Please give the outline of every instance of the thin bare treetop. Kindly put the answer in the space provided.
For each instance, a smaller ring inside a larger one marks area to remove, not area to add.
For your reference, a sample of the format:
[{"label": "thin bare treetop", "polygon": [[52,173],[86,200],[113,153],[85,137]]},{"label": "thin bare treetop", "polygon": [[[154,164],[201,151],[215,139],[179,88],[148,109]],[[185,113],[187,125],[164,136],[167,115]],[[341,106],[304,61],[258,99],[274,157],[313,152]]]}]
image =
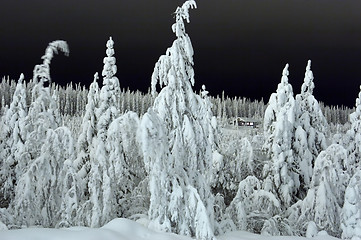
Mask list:
[{"label": "thin bare treetop", "polygon": [[64,53],[65,57],[69,55],[69,48],[67,42],[62,40],[56,40],[54,41],[49,43],[48,47],[46,48],[45,53],[41,58],[42,60],[43,58],[43,63],[35,66],[33,73],[33,79],[40,79],[40,81],[45,82],[49,82],[49,84],[51,83],[50,72],[50,65],[51,61],[54,56],[54,54],[58,54],[58,50],[59,50]]}]

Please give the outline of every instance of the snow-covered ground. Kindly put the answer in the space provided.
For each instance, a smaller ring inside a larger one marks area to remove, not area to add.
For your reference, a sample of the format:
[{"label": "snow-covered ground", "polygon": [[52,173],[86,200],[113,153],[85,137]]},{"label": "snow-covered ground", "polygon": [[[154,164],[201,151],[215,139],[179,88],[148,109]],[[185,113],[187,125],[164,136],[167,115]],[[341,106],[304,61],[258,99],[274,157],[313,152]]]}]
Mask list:
[{"label": "snow-covered ground", "polygon": [[[127,219],[115,219],[99,229],[94,228],[76,227],[65,229],[56,229],[34,228],[15,230],[8,230],[0,231],[0,239],[3,240],[65,240],[63,239],[70,240],[191,240],[191,238],[169,233],[163,233],[154,231],[147,228],[141,224]],[[286,237],[272,236],[274,237],[263,236],[242,231],[238,231],[236,232],[232,232],[218,237],[218,240],[295,240],[305,240],[308,238],[298,237]],[[318,236],[311,239],[320,240],[336,240],[337,238],[326,236]]]}]

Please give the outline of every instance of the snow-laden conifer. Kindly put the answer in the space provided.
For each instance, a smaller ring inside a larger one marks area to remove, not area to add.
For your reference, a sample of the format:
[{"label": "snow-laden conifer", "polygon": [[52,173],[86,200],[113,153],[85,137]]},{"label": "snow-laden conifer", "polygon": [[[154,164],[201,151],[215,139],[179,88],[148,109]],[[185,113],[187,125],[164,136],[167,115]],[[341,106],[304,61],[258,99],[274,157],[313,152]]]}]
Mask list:
[{"label": "snow-laden conifer", "polygon": [[[47,198],[54,193],[36,192],[43,188],[42,182],[49,187],[48,184],[55,184],[50,182],[35,181],[43,174],[52,179],[57,178],[57,171],[62,164],[61,160],[54,157],[53,161],[47,159],[51,157],[47,155],[58,151],[53,149],[58,146],[49,144],[52,140],[54,142],[58,141],[54,130],[60,125],[61,121],[56,102],[57,94],[55,93],[51,97],[50,87],[44,87],[44,82],[50,81],[50,62],[54,55],[59,49],[67,54],[68,50],[66,42],[62,41],[55,41],[50,43],[43,57],[43,64],[35,66],[33,79],[34,83],[32,90],[32,101],[25,122],[26,140],[24,144],[24,150],[21,155],[21,159],[16,166],[16,171],[18,182],[15,191],[14,203],[12,205],[13,210],[21,223],[29,225],[42,223],[48,227],[55,224],[52,214],[57,214],[54,212],[48,214],[41,211],[52,211],[52,207],[44,206],[47,204],[57,204],[53,198],[49,199],[40,199]],[[35,204],[30,207],[29,206],[33,200]],[[47,168],[51,164],[51,170]],[[36,213],[30,211],[36,211],[41,210]],[[52,167],[57,168],[56,172]],[[48,161],[46,165],[42,163]],[[59,197],[59,194],[53,197]],[[36,182],[36,184],[31,183]]]},{"label": "snow-laden conifer", "polygon": [[0,180],[1,188],[0,195],[9,203],[13,199],[14,193],[14,187],[16,184],[19,174],[15,170],[19,161],[22,161],[22,155],[24,151],[24,146],[26,138],[25,119],[27,114],[26,97],[25,89],[23,84],[24,76],[22,73],[19,79],[9,108],[5,113],[2,120],[3,126],[0,131],[1,135],[0,146],[1,150],[0,153]]},{"label": "snow-laden conifer", "polygon": [[342,209],[341,220],[342,235],[342,239],[361,239],[361,173],[360,169],[357,169],[354,175],[349,182],[345,192],[345,199],[344,204]]},{"label": "snow-laden conifer", "polygon": [[[325,150],[327,146],[325,136],[328,128],[328,124],[317,101],[313,95],[314,84],[313,79],[314,79],[311,67],[311,62],[309,59],[306,69],[304,81],[301,88],[301,93],[296,96],[296,124],[295,139],[293,145],[295,157],[295,165],[298,167],[301,179],[301,184],[306,192],[310,183],[312,175],[312,170],[315,160],[321,151]],[[301,196],[305,194],[301,192]]]},{"label": "snow-laden conifer", "polygon": [[97,120],[95,112],[98,103],[99,93],[99,89],[97,81],[98,77],[98,72],[94,76],[94,80],[90,86],[89,92],[88,92],[86,108],[84,116],[82,120],[81,130],[78,139],[76,147],[77,151],[77,157],[74,163],[77,173],[79,177],[85,185],[87,176],[90,166],[89,167],[90,161],[90,152],[92,145],[93,140],[97,133],[96,127],[97,123]]},{"label": "snow-laden conifer", "polygon": [[135,214],[144,213],[145,196],[137,196],[132,193],[145,178],[144,162],[141,153],[139,144],[136,138],[136,134],[139,126],[139,119],[136,113],[129,111],[112,122],[108,131],[106,148],[109,154],[109,161],[113,169],[113,171],[109,173],[112,180],[112,188],[107,191],[112,191],[116,202],[112,208],[117,214],[117,216],[125,217],[129,217]]},{"label": "snow-laden conifer", "polygon": [[106,45],[107,48],[106,53],[107,57],[104,58],[103,79],[103,85],[100,91],[98,106],[95,111],[97,121],[96,126],[96,136],[92,143],[93,143],[90,160],[90,167],[88,184],[89,196],[89,200],[91,205],[90,220],[91,218],[90,226],[95,227],[101,226],[116,216],[116,212],[112,208],[115,204],[116,200],[112,191],[112,181],[111,177],[115,167],[109,162],[109,153],[106,148],[107,142],[107,133],[110,125],[119,115],[119,100],[118,100],[120,92],[119,81],[115,74],[117,69],[115,63],[116,61],[114,56],[114,43],[111,36]]},{"label": "snow-laden conifer", "polygon": [[25,121],[25,127],[27,134],[24,151],[22,155],[22,159],[17,166],[17,173],[21,174],[27,171],[27,167],[30,163],[32,161],[39,157],[42,146],[44,143],[49,129],[56,129],[61,123],[61,117],[57,107],[56,94],[51,95],[49,87],[44,87],[44,82],[50,81],[50,62],[56,52],[60,50],[67,54],[69,53],[66,41],[56,40],[58,41],[51,42],[47,48],[43,57],[43,64],[36,65],[34,69],[33,81],[34,83],[31,96],[32,101]]},{"label": "snow-laden conifer", "polygon": [[19,180],[15,190],[16,194],[12,208],[18,224],[27,226],[40,225],[44,227],[54,227],[59,220],[60,208],[63,197],[63,184],[62,180],[66,176],[62,176],[64,163],[67,160],[72,161],[74,156],[73,141],[70,131],[65,127],[61,127],[54,130],[48,129],[45,139],[46,144],[43,144],[39,157],[32,162]]},{"label": "snow-laden conifer", "polygon": [[288,67],[287,63],[282,74],[281,82],[278,86],[277,91],[271,95],[268,106],[265,112],[264,121],[264,133],[266,140],[263,148],[271,162],[266,163],[263,169],[264,181],[264,189],[275,194],[280,200],[282,204],[282,207],[288,207],[294,200],[294,195],[298,189],[299,185],[298,175],[293,167],[294,163],[292,144],[292,140],[294,136],[295,110],[295,104],[292,87],[288,82],[288,76],[289,74]]},{"label": "snow-laden conifer", "polygon": [[[35,159],[39,156],[41,147],[44,143],[46,136],[46,132],[50,129],[54,129],[58,127],[61,123],[61,119],[60,114],[58,111],[57,106],[55,99],[54,100],[55,95],[51,96],[49,87],[43,87],[42,80],[33,87],[32,96],[35,97],[29,108],[28,114],[25,121],[25,126],[27,134],[27,138],[25,143],[25,147],[26,151],[31,159]],[[26,166],[26,162],[22,161]]]},{"label": "snow-laden conifer", "polygon": [[351,127],[349,131],[347,131],[347,135],[349,139],[349,141],[346,147],[348,152],[349,158],[348,169],[350,174],[352,175],[356,172],[355,171],[359,166],[361,155],[361,85],[360,87],[360,91],[357,99],[356,100],[355,106],[355,110],[350,116]]},{"label": "snow-laden conifer", "polygon": [[146,168],[150,176],[150,190],[151,194],[149,216],[152,226],[165,231],[169,231],[184,235],[193,236],[200,239],[213,239],[213,217],[213,199],[210,189],[207,175],[211,169],[213,144],[208,137],[211,119],[205,120],[207,115],[205,101],[193,92],[192,87],[194,83],[193,56],[193,48],[189,37],[185,31],[184,19],[189,23],[189,9],[197,7],[195,1],[189,0],[184,3],[182,7],[178,7],[175,14],[176,23],[171,27],[177,38],[167,50],[166,54],[160,57],[155,66],[152,78],[152,92],[155,93],[157,83],[164,87],[156,98],[154,104],[142,118],[139,135],[142,143],[142,149]]},{"label": "snow-laden conifer", "polygon": [[249,176],[243,180],[239,183],[238,190],[236,195],[227,209],[226,212],[236,225],[238,230],[245,230],[257,233],[260,233],[266,220],[267,220],[278,214],[281,204],[274,194],[271,193],[262,189],[262,182],[254,176]]},{"label": "snow-laden conifer", "polygon": [[290,222],[296,223],[295,227],[300,230],[300,234],[304,234],[306,230],[308,222],[313,221],[319,230],[324,230],[334,236],[339,237],[341,233],[340,226],[340,215],[344,200],[344,196],[349,176],[345,170],[345,166],[347,162],[347,152],[341,145],[333,144],[319,154],[319,155],[316,159],[310,188],[307,193],[306,197],[295,204],[288,210]]},{"label": "snow-laden conifer", "polygon": [[93,142],[96,137],[97,133],[97,119],[95,111],[98,105],[99,97],[99,89],[97,81],[98,77],[98,73],[94,73],[94,80],[90,86],[87,98],[86,110],[82,121],[80,134],[77,141],[76,148],[77,152],[77,156],[73,164],[78,180],[77,184],[80,192],[79,203],[78,202],[79,209],[76,218],[76,223],[87,226],[90,225],[89,213],[91,210],[91,204],[89,200],[89,188],[88,184],[89,178],[89,173],[91,166],[91,154],[94,154],[94,150],[95,146]]},{"label": "snow-laden conifer", "polygon": [[58,216],[60,218],[57,220],[56,227],[66,227],[75,226],[83,223],[78,221],[82,216],[78,217],[79,213],[79,203],[81,198],[84,197],[82,190],[79,183],[79,179],[73,163],[74,158],[69,158],[64,161],[62,171],[60,172],[60,176],[61,180],[60,184],[62,184],[62,191],[61,193],[62,199]]},{"label": "snow-laden conifer", "polygon": [[104,65],[102,73],[103,77],[103,85],[100,91],[98,108],[96,110],[96,115],[98,120],[97,125],[97,136],[98,140],[105,142],[106,134],[109,126],[112,121],[118,117],[119,113],[119,99],[120,91],[119,80],[115,75],[117,70],[115,57],[113,57],[114,53],[114,42],[111,36],[106,45],[107,49],[106,51],[107,57],[104,58]]},{"label": "snow-laden conifer", "polygon": [[239,183],[248,176],[253,175],[254,159],[253,152],[253,148],[250,142],[246,137],[242,138],[231,139],[231,137],[223,134],[220,142],[221,156],[216,156],[220,153],[214,153],[213,160],[213,167],[212,165],[213,174],[211,182],[212,184],[212,192],[217,193],[223,195],[226,206],[233,200],[238,190]]},{"label": "snow-laden conifer", "polygon": [[106,53],[107,56],[103,59],[104,65],[102,73],[103,79],[103,86],[100,92],[100,100],[99,113],[103,113],[106,111],[110,111],[110,116],[115,119],[119,113],[119,103],[120,87],[118,78],[115,75],[117,71],[116,60],[114,56],[115,53],[114,48],[114,42],[111,37],[110,37],[106,45],[107,48]]}]

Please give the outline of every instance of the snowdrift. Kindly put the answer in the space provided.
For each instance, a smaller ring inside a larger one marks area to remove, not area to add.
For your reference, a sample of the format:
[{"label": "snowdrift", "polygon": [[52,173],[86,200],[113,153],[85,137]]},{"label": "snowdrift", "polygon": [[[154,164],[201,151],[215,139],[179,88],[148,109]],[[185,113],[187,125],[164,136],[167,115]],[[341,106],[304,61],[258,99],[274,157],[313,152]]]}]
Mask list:
[{"label": "snowdrift", "polygon": [[[28,229],[12,230],[8,230],[0,231],[0,239],[3,240],[65,240],[63,239],[70,240],[191,240],[191,238],[170,233],[157,232],[149,229],[139,223],[126,219],[114,219],[103,227],[98,228],[75,227],[64,229],[29,228]],[[272,237],[264,236],[242,231],[238,231],[236,232],[232,232],[218,237],[218,240],[287,240],[304,240],[307,238],[299,237],[284,237],[274,236]],[[336,240],[336,238],[329,236],[318,236],[312,239],[319,240]]]}]

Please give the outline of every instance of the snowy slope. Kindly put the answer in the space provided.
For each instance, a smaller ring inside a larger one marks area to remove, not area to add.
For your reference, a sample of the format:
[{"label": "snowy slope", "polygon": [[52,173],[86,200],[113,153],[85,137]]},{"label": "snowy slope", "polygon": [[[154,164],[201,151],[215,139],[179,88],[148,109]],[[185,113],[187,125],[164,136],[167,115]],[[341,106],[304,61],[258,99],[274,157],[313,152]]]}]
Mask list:
[{"label": "snowy slope", "polygon": [[[136,222],[125,219],[114,219],[100,229],[80,227],[65,229],[54,229],[32,228],[17,230],[8,230],[0,231],[0,240],[20,240],[24,239],[29,240],[64,240],[62,239],[71,240],[191,240],[191,238],[168,233],[162,233],[153,231]],[[241,231],[236,232],[231,232],[219,237],[218,240],[274,240],[278,239],[283,240],[304,240],[307,238],[297,237],[268,237]],[[334,240],[338,239],[328,236],[319,236],[312,239],[319,240]]]}]

